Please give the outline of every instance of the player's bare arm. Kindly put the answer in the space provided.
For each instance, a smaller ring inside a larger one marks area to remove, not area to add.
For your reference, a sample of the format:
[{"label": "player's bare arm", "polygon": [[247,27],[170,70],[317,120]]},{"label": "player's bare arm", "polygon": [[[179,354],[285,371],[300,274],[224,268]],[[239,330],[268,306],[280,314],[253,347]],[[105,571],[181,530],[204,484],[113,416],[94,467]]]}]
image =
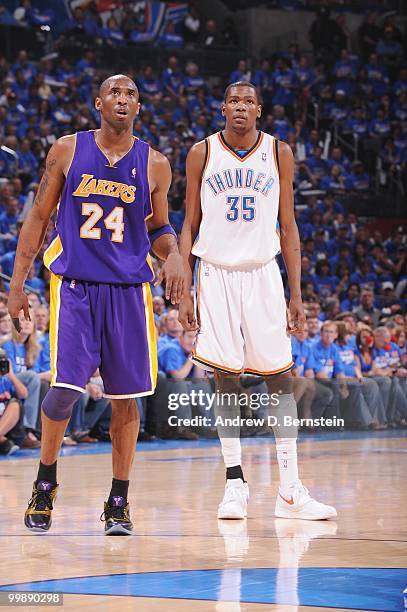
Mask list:
[{"label": "player's bare arm", "polygon": [[[161,268],[156,284],[165,281],[165,295],[167,300],[171,300],[172,305],[180,302],[183,290],[184,278],[182,260],[179,253],[175,234],[166,232],[156,238],[151,246],[154,254],[165,262]],[[147,228],[150,233],[169,227],[168,208],[168,191],[170,187],[172,175],[170,165],[167,158],[157,151],[151,149],[150,158],[150,183],[153,215],[147,222]]]},{"label": "player's bare arm", "polygon": [[8,301],[8,309],[12,318],[18,320],[19,311],[23,310],[26,320],[30,319],[29,313],[28,300],[23,290],[24,284],[32,264],[43,242],[49,221],[58,203],[65,181],[65,176],[74,151],[75,141],[75,136],[65,136],[54,143],[47,156],[45,172],[42,177],[32,208],[29,212],[21,230],[17,248],[13,274],[10,286],[10,293]]},{"label": "player's bare arm", "polygon": [[281,234],[280,238],[281,248],[288,276],[288,280],[290,291],[290,297],[288,331],[293,332],[302,331],[304,327],[305,317],[301,296],[301,252],[298,228],[295,220],[294,209],[293,181],[294,175],[294,159],[291,149],[287,143],[279,142],[280,179],[279,221]]},{"label": "player's bare arm", "polygon": [[186,331],[190,331],[198,329],[198,323],[195,318],[193,302],[191,296],[191,289],[195,259],[191,252],[194,241],[199,231],[202,215],[200,196],[202,170],[205,160],[206,149],[205,142],[201,141],[192,147],[187,157],[186,164],[186,175],[187,179],[186,198],[186,212],[180,240],[180,251],[184,265],[185,279],[184,292],[179,311],[179,320]]}]

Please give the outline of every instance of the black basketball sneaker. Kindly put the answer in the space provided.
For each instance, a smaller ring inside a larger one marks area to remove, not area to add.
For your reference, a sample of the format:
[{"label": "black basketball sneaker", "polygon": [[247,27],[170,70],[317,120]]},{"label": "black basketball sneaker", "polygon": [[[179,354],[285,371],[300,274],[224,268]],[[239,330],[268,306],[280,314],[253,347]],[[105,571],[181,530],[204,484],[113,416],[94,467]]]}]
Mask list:
[{"label": "black basketball sneaker", "polygon": [[35,483],[34,481],[32,495],[28,507],[25,513],[24,522],[27,528],[35,532],[43,532],[48,531],[52,523],[52,515],[53,505],[57,493],[58,485],[42,480]]},{"label": "black basketball sneaker", "polygon": [[105,522],[105,535],[131,535],[133,527],[130,517],[129,510],[129,505],[122,496],[112,496],[108,501],[104,503],[104,511],[101,516],[100,519]]}]

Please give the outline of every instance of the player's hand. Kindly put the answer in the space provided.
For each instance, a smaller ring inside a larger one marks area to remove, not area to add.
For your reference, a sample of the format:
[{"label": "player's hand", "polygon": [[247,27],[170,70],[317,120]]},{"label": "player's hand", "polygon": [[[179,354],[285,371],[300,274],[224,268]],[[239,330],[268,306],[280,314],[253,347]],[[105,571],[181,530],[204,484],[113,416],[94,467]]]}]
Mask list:
[{"label": "player's hand", "polygon": [[184,270],[183,259],[179,253],[170,253],[162,266],[154,286],[160,285],[165,279],[165,298],[171,301],[172,304],[179,304],[183,293],[184,283]]},{"label": "player's hand", "polygon": [[195,316],[193,300],[189,295],[183,297],[179,307],[179,314],[178,319],[182,326],[185,331],[194,331],[199,329],[199,326]]},{"label": "player's hand", "polygon": [[291,298],[287,315],[287,329],[288,333],[292,334],[303,331],[306,319],[302,302],[301,297],[296,298]]},{"label": "player's hand", "polygon": [[27,296],[22,289],[18,290],[14,289],[11,286],[7,304],[8,311],[12,319],[14,326],[19,333],[21,329],[19,316],[22,310],[23,312],[24,318],[30,322],[31,318],[29,312],[29,304]]}]

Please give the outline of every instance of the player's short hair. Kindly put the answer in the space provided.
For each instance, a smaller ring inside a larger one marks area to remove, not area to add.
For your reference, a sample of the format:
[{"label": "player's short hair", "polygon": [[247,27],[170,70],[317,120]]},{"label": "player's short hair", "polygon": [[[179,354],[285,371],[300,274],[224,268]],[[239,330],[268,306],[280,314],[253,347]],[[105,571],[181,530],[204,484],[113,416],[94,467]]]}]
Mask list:
[{"label": "player's short hair", "polygon": [[248,87],[254,90],[258,104],[261,104],[261,99],[260,94],[256,86],[252,83],[248,81],[238,81],[233,83],[232,83],[227,86],[224,93],[224,102],[226,102],[231,89],[234,87]]},{"label": "player's short hair", "polygon": [[139,96],[139,91],[137,86],[134,81],[130,76],[123,74],[116,74],[108,77],[101,81],[99,87],[99,96],[102,94],[104,89],[106,89],[111,79],[118,78],[127,78],[134,86],[137,93],[138,98]]}]

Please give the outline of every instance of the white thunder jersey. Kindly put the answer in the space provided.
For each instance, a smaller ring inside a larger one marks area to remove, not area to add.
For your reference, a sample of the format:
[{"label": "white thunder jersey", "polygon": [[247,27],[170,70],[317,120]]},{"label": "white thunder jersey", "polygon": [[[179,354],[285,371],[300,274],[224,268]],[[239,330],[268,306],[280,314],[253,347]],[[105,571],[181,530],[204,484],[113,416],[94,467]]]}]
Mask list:
[{"label": "white thunder jersey", "polygon": [[277,161],[276,139],[260,131],[256,144],[242,158],[224,142],[221,132],[207,138],[207,158],[202,177],[201,194],[202,219],[198,238],[191,252],[199,258],[196,274],[196,314],[200,324],[192,359],[198,365],[208,370],[216,369],[237,374],[242,371],[264,375],[271,375],[286,372],[292,368],[291,342],[287,332],[286,305],[281,275],[275,257],[280,250],[280,239],[276,230],[278,217],[280,188]]},{"label": "white thunder jersey", "polygon": [[201,182],[201,197],[202,219],[198,236],[191,253],[204,261],[227,267],[233,267],[249,264],[263,264],[272,260],[280,250],[280,240],[277,232],[280,188],[278,170],[276,160],[276,141],[273,136],[260,132],[254,146],[242,158],[227,145],[221,132],[212,135],[207,138],[207,156]]}]

